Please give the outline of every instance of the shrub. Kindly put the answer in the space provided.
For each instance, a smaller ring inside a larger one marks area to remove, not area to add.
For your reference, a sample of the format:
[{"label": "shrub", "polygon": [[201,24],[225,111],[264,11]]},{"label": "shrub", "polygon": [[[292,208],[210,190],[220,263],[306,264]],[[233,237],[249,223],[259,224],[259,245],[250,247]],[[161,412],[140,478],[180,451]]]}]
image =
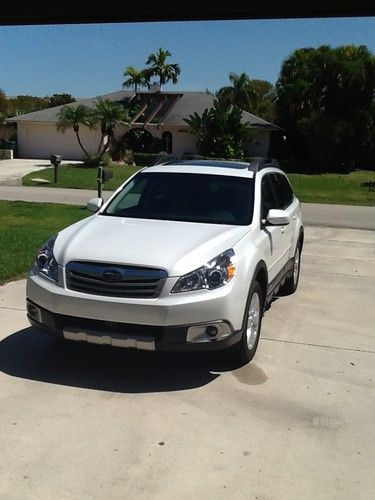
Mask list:
[{"label": "shrub", "polygon": [[153,164],[160,156],[158,153],[133,153],[134,161],[135,164],[139,166],[148,166]]}]

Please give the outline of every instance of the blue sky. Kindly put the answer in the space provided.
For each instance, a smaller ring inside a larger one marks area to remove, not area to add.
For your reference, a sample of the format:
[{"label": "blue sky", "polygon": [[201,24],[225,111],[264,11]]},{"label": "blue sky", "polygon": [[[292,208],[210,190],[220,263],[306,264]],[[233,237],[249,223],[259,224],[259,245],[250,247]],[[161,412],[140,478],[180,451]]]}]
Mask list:
[{"label": "blue sky", "polygon": [[368,18],[293,19],[275,20],[192,21],[174,22],[92,24],[32,26],[0,26],[1,61],[0,88],[11,96],[22,94],[42,96],[65,92],[77,97],[92,97],[121,89],[124,69],[130,64],[142,69],[149,54],[161,47],[169,50],[172,54],[170,61],[179,63],[182,71],[178,84],[174,86],[168,85],[164,90],[216,90],[228,83],[229,72],[246,73],[252,78],[265,79],[275,84],[283,60],[299,47],[316,47],[323,44],[337,46],[346,44],[365,45],[375,54],[375,17]]}]

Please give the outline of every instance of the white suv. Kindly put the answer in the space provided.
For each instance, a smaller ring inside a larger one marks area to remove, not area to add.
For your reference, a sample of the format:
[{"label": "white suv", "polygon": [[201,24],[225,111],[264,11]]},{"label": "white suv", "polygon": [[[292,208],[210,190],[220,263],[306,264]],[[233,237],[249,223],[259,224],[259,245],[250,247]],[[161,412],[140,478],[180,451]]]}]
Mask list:
[{"label": "white suv", "polygon": [[299,201],[294,195],[288,179],[275,161],[259,160],[249,163],[222,161],[193,160],[162,164],[145,168],[126,181],[105,204],[99,197],[89,201],[88,208],[97,213],[68,227],[52,238],[41,248],[27,281],[27,312],[30,322],[38,328],[72,340],[149,350],[189,350],[226,348],[241,362],[252,360],[257,348],[264,309],[276,293],[293,293],[297,288],[304,235]]}]

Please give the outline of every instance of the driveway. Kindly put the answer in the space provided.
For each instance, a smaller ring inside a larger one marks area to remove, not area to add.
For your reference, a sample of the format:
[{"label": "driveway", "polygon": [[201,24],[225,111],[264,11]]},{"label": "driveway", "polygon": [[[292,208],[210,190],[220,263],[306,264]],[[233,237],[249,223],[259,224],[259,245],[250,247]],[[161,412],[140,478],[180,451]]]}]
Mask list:
[{"label": "driveway", "polygon": [[[19,158],[11,160],[0,160],[0,185],[22,185],[22,177],[29,173],[34,172],[47,168],[51,168],[52,166],[49,160],[43,159],[40,160],[36,159],[17,159]],[[81,162],[66,161],[61,164],[68,163],[79,163]],[[37,173],[34,177],[38,177]]]},{"label": "driveway", "polygon": [[364,500],[373,498],[375,486],[375,390],[375,320],[373,299],[375,295],[375,233],[371,231],[307,227],[300,286],[296,294],[274,301],[265,315],[258,353],[252,363],[236,370],[214,355],[184,355],[135,352],[101,346],[62,343],[29,327],[24,310],[25,282],[21,280],[0,288],[0,450],[0,499],[153,499],[213,499]]}]

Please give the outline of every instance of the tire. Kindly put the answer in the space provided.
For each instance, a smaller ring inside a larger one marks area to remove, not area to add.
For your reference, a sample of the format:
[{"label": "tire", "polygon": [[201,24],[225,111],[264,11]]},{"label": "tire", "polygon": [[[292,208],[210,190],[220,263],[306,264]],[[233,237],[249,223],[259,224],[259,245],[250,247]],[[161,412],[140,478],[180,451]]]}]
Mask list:
[{"label": "tire", "polygon": [[251,361],[255,355],[258,346],[261,328],[264,306],[264,293],[259,283],[256,280],[250,290],[248,297],[244,315],[241,340],[232,347],[230,349],[230,354],[231,360],[242,365],[243,365]]},{"label": "tire", "polygon": [[301,256],[301,247],[300,242],[298,242],[295,253],[293,259],[293,271],[291,277],[287,278],[284,284],[279,291],[280,295],[290,295],[294,293],[297,289],[299,281],[300,270]]}]

